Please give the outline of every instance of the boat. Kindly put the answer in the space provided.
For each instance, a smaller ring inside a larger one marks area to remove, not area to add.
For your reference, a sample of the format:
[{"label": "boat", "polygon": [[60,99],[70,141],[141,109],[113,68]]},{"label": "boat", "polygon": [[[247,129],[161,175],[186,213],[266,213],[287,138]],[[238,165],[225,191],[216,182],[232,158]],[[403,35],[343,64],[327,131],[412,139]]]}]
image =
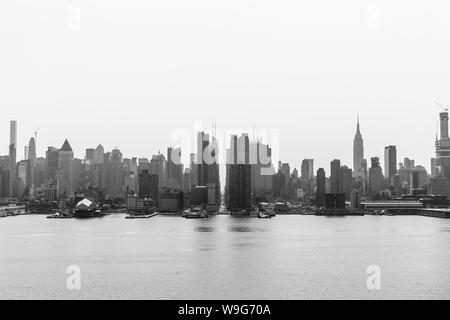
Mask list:
[{"label": "boat", "polygon": [[264,212],[259,212],[257,216],[258,218],[263,219],[270,219],[273,217],[269,214]]},{"label": "boat", "polygon": [[95,203],[86,198],[85,198],[77,204],[75,209],[74,212],[74,217],[79,218],[86,218],[101,217],[105,215],[99,208],[98,204]]},{"label": "boat", "polygon": [[203,215],[200,213],[191,213],[191,214],[184,216],[184,218],[189,219],[197,219],[208,218],[208,216],[207,215]]},{"label": "boat", "polygon": [[67,213],[61,213],[57,212],[53,214],[47,216],[48,219],[69,219],[74,217],[71,214]]},{"label": "boat", "polygon": [[269,210],[266,211],[266,213],[270,215],[272,217],[276,217],[276,215],[275,211],[269,209]]},{"label": "boat", "polygon": [[220,206],[218,210],[217,214],[222,215],[229,215],[230,213],[229,209],[228,211],[227,208],[224,206]]},{"label": "boat", "polygon": [[152,214],[143,214],[145,215],[139,214],[131,214],[125,217],[125,219],[146,219],[151,218],[157,215],[158,214],[154,213]]},{"label": "boat", "polygon": [[193,219],[204,218],[208,218],[208,214],[206,210],[199,207],[193,207],[193,208],[185,210],[181,216],[187,219]]},{"label": "boat", "polygon": [[276,215],[274,207],[274,204],[271,204],[262,202],[260,203],[259,203],[256,210],[259,212],[261,212],[270,216],[271,217],[275,217]]}]

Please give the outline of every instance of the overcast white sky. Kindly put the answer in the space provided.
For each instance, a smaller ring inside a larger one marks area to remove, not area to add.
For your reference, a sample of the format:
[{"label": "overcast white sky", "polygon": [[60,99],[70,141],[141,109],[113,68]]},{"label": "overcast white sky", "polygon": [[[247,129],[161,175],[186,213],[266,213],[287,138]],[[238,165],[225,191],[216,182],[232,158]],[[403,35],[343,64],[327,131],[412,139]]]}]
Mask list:
[{"label": "overcast white sky", "polygon": [[221,130],[253,127],[280,130],[282,160],[298,168],[303,158],[312,158],[329,173],[329,162],[336,157],[352,167],[352,146],[357,112],[360,113],[367,158],[383,155],[384,145],[397,144],[399,160],[406,156],[429,168],[429,160],[434,154],[433,146],[439,109],[433,101],[450,104],[450,1],[405,1],[318,0],[305,3],[295,0],[229,0],[225,1],[175,0],[156,1],[142,0],[78,0],[0,1],[0,154],[8,154],[9,119],[18,120],[19,158],[23,156],[23,147],[39,126],[38,155],[42,156],[47,145],[59,147],[67,137],[77,156],[84,157],[84,148],[102,143],[107,150],[116,146],[127,156],[149,157],[170,145],[173,130],[182,128],[192,130],[194,121],[200,121],[209,128],[214,119]]}]

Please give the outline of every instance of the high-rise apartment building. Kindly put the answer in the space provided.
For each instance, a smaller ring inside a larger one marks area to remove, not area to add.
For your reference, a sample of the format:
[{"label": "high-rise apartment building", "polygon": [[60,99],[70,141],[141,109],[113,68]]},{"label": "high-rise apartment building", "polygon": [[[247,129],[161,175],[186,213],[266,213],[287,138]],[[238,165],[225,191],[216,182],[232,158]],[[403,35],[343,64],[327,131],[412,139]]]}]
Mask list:
[{"label": "high-rise apartment building", "polygon": [[436,155],[436,175],[431,180],[429,188],[429,192],[433,194],[437,194],[444,195],[450,198],[450,142],[449,131],[448,126],[449,116],[447,111],[440,113],[440,139],[435,141]]},{"label": "high-rise apartment building", "polygon": [[[196,165],[197,169],[195,173],[197,178],[197,186],[206,186],[208,190],[210,209],[214,205],[220,205],[220,187],[219,160],[219,153],[218,142],[215,136],[210,137],[210,135],[203,132],[199,132],[197,138],[197,160]],[[215,195],[211,200],[211,193]]]},{"label": "high-rise apartment building", "polygon": [[35,184],[35,175],[37,158],[36,149],[35,139],[32,137],[29,142],[28,150],[29,170],[30,177],[29,178],[30,187],[33,186],[34,188]]},{"label": "high-rise apartment building", "polygon": [[302,161],[301,168],[301,178],[302,182],[306,183],[312,180],[314,176],[314,160],[312,159],[305,159]]},{"label": "high-rise apartment building", "polygon": [[345,198],[346,200],[350,200],[350,195],[352,190],[353,184],[353,179],[352,170],[346,166],[342,166],[340,169],[340,193],[341,193],[345,194]]},{"label": "high-rise apartment building", "polygon": [[331,171],[330,175],[331,181],[331,193],[341,193],[341,185],[340,172],[341,164],[340,160],[334,159],[331,163]]},{"label": "high-rise apartment building", "polygon": [[371,160],[371,167],[369,170],[369,179],[368,192],[373,199],[377,197],[379,195],[383,188],[383,184],[384,180],[382,169],[380,166],[379,159],[378,157],[372,157]]},{"label": "high-rise apartment building", "polygon": [[319,168],[317,172],[317,177],[316,198],[316,206],[319,207],[323,207],[325,204],[326,183],[326,174],[324,169],[323,168]]},{"label": "high-rise apartment building", "polygon": [[181,189],[182,185],[183,177],[183,165],[181,162],[181,149],[179,148],[174,149],[170,147],[167,150],[167,183],[169,188],[176,189]]},{"label": "high-rise apartment building", "polygon": [[397,153],[396,146],[390,145],[392,146],[387,146],[386,145],[384,154],[385,166],[384,177],[387,178],[391,178],[397,174]]},{"label": "high-rise apartment building", "polygon": [[253,196],[253,200],[255,203],[260,201],[269,202],[273,202],[273,177],[274,171],[271,160],[271,149],[268,145],[264,144],[260,141],[250,142],[250,152],[251,180],[251,191]]},{"label": "high-rise apartment building", "polygon": [[10,134],[9,157],[9,197],[12,198],[17,196],[17,121],[13,120],[10,123]]},{"label": "high-rise apartment building", "polygon": [[138,189],[139,189],[138,193],[140,199],[152,199],[155,203],[159,203],[159,178],[158,174],[151,174],[148,169],[144,169],[144,170],[139,172],[138,179]]}]

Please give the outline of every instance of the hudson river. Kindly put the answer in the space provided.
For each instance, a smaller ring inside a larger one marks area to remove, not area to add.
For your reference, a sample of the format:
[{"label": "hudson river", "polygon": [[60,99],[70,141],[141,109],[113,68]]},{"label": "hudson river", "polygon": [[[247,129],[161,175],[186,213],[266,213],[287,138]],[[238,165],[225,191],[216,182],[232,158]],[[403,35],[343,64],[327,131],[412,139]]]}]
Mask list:
[{"label": "hudson river", "polygon": [[[69,219],[50,219],[37,215],[0,218],[0,299],[323,299],[450,299],[450,220],[416,216],[317,217],[313,216],[278,216],[271,220],[223,216],[189,220],[178,217],[159,216],[149,219],[124,220],[125,215],[118,214],[100,218],[83,220]],[[374,265],[381,268],[381,290],[369,290],[367,286],[367,268]],[[81,290],[69,290],[66,283],[69,276],[66,272],[70,265],[80,266]]]}]

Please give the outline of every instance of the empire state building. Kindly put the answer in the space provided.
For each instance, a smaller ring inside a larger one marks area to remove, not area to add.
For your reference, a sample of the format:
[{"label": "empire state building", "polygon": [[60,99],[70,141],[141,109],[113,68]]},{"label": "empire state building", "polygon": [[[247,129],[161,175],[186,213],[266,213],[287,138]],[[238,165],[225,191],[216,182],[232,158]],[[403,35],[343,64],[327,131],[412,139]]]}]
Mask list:
[{"label": "empire state building", "polygon": [[362,135],[361,136],[360,129],[359,117],[358,115],[357,124],[357,131],[355,135],[354,141],[353,154],[353,159],[354,177],[358,178],[359,177],[363,177],[362,167],[362,163],[364,158],[364,147]]}]

